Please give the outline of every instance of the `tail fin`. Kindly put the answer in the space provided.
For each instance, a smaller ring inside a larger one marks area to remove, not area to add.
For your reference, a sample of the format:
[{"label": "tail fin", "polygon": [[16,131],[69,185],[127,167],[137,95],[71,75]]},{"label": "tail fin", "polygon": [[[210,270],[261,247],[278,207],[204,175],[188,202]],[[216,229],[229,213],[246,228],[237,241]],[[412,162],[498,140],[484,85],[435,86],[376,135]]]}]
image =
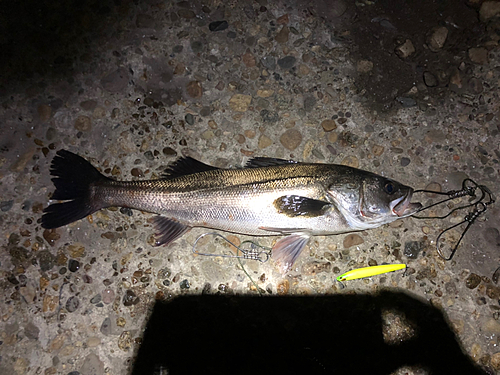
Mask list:
[{"label": "tail fin", "polygon": [[69,202],[58,203],[54,203],[44,209],[44,214],[42,217],[42,227],[49,229],[60,227],[83,218],[96,211],[101,208],[98,202],[92,201],[90,194],[90,186],[96,182],[109,179],[103,175],[85,159],[73,153],[66,150],[59,150],[52,161],[50,172],[56,189],[51,198],[55,200],[66,200]]}]

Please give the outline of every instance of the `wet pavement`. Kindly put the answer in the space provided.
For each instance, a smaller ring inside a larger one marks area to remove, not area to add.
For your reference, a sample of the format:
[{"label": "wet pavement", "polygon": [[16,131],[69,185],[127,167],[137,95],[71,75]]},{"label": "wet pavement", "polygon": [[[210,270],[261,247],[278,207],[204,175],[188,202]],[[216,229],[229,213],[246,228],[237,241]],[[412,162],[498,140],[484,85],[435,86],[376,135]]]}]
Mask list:
[{"label": "wet pavement", "polygon": [[[304,2],[233,1],[165,2],[152,0],[144,2],[105,1],[63,5],[47,1],[17,2],[4,11],[0,25],[0,221],[1,241],[0,374],[122,374],[130,372],[155,301],[175,301],[178,296],[220,295],[237,296],[377,296],[379,292],[405,292],[442,313],[465,353],[486,373],[500,373],[500,287],[498,283],[500,260],[500,215],[498,203],[489,205],[471,226],[451,262],[443,260],[436,251],[436,239],[443,230],[462,221],[474,207],[458,211],[445,220],[407,218],[373,230],[344,235],[313,238],[290,272],[282,275],[274,263],[194,255],[191,249],[198,236],[210,230],[197,227],[167,247],[154,247],[152,215],[122,208],[102,210],[76,223],[50,231],[40,227],[40,217],[54,190],[48,168],[57,150],[66,149],[83,156],[106,175],[120,180],[156,179],[175,158],[188,155],[216,167],[241,167],[252,157],[262,156],[353,166],[387,176],[418,189],[447,191],[460,188],[465,177],[487,186],[495,196],[499,196],[500,169],[499,78],[500,3],[492,1],[421,1],[417,4],[384,0],[351,2],[339,0]],[[403,342],[415,335],[409,315],[388,312],[383,313],[381,328],[386,343]],[[408,270],[346,282],[343,288],[335,278],[350,269],[388,263],[406,263]],[[231,248],[207,236],[198,243],[200,252],[232,255]],[[435,217],[467,203],[467,196],[425,213]],[[270,248],[276,238],[254,238],[225,233],[234,244],[250,239]],[[462,225],[441,236],[446,251],[460,238]],[[403,364],[390,374],[428,374],[427,370]],[[426,205],[437,198],[421,192],[420,201]]]}]

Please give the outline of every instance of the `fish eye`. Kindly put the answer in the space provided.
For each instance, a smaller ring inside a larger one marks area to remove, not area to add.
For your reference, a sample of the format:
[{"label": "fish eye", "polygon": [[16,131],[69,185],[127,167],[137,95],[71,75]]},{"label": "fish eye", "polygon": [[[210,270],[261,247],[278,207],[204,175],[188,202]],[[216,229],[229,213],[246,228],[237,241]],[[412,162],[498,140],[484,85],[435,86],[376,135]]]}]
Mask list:
[{"label": "fish eye", "polygon": [[397,191],[397,187],[396,186],[393,182],[389,181],[387,181],[384,186],[384,190],[387,194],[391,195]]}]

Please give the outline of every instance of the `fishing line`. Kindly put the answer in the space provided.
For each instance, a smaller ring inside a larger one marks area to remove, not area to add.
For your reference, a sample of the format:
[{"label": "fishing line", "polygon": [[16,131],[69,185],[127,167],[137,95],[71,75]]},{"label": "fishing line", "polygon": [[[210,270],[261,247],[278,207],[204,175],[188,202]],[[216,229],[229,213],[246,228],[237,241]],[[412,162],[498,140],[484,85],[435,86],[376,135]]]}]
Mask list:
[{"label": "fishing line", "polygon": [[[240,266],[245,274],[249,279],[256,289],[260,296],[263,296],[261,289],[246,270],[242,260],[245,259],[257,260],[263,263],[267,262],[271,256],[271,248],[263,246],[259,244],[249,240],[242,242],[240,246],[237,245],[224,236],[216,232],[210,232],[199,235],[193,245],[192,252],[197,255],[210,256],[229,258],[237,258]],[[222,239],[227,243],[235,248],[236,248],[236,255],[232,255],[217,253],[201,253],[196,248],[201,239],[209,235]],[[243,248],[247,244],[249,245],[249,249]],[[240,251],[243,255],[238,255]],[[262,249],[260,252],[258,248]]]},{"label": "fishing line", "polygon": [[[422,208],[417,212],[421,212],[435,206],[440,205],[454,199],[470,196],[470,203],[453,209],[445,215],[441,216],[412,216],[417,219],[445,219],[457,211],[472,207],[474,208],[467,213],[462,221],[443,230],[438,236],[436,240],[436,249],[440,257],[447,261],[451,260],[455,254],[462,240],[467,232],[478,217],[485,213],[489,205],[495,203],[495,199],[489,188],[484,185],[480,185],[468,178],[463,181],[461,190],[451,190],[447,192],[440,192],[422,189],[413,191],[415,193],[430,193],[440,195],[447,195],[448,198]],[[462,232],[460,237],[453,248],[449,252],[448,256],[444,255],[443,250],[444,246],[440,246],[441,237],[447,232],[466,223],[467,224]],[[480,192],[479,198],[477,192]]]}]

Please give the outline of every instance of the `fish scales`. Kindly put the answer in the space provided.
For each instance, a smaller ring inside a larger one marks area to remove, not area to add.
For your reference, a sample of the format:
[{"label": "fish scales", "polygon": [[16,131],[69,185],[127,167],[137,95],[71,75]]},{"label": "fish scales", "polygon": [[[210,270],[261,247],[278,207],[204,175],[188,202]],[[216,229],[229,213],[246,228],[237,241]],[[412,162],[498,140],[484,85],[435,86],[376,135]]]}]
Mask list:
[{"label": "fish scales", "polygon": [[[298,227],[318,234],[324,232],[318,225],[322,225],[322,218],[294,218],[286,217],[273,208],[273,202],[281,196],[292,195],[305,196],[314,199],[324,199],[326,192],[322,183],[328,168],[322,165],[296,165],[292,164],[281,167],[268,167],[257,169],[214,170],[175,178],[149,181],[134,181],[130,182],[108,181],[95,189],[104,205],[128,207],[156,213],[175,218],[185,224],[191,226],[201,226],[252,235],[269,235],[269,232],[258,227],[289,228]],[[338,233],[351,229],[338,212]]]}]

